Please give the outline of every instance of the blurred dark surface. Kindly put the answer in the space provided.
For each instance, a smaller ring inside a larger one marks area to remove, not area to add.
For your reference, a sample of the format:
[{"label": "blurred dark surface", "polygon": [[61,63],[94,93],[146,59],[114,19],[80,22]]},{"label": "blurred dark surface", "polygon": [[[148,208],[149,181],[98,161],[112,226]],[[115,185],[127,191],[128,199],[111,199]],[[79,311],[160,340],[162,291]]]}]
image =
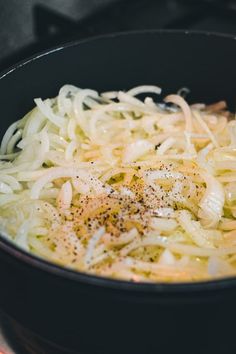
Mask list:
[{"label": "blurred dark surface", "polygon": [[154,28],[171,28],[199,30],[236,34],[236,0],[230,0],[65,0],[0,0],[0,70],[4,69],[27,56],[56,44],[77,38],[81,38],[110,32]]}]

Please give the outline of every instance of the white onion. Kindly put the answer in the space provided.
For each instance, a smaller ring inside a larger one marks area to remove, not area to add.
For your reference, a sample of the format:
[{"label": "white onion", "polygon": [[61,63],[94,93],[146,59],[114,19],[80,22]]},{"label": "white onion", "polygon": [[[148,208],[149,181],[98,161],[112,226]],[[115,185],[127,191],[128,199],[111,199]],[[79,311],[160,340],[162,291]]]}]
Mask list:
[{"label": "white onion", "polygon": [[154,149],[154,145],[148,141],[144,140],[138,140],[138,141],[127,145],[124,151],[123,158],[123,163],[129,163],[134,161],[138,159],[142,156],[149,152],[150,150]]},{"label": "white onion", "polygon": [[223,208],[225,200],[225,196],[223,187],[221,183],[213,176],[207,173],[203,172],[202,171],[201,175],[205,182],[207,186],[206,191],[204,195],[199,204],[201,209],[199,212],[199,216],[204,222],[208,227],[213,227],[217,224],[221,217],[223,213]]},{"label": "white onion", "polygon": [[[216,111],[212,115],[204,104],[189,106],[185,100],[177,94],[167,96],[165,101],[178,106],[171,109],[164,104],[155,102],[151,97],[161,92],[159,87],[151,85],[139,86],[127,91],[110,91],[99,95],[97,91],[64,85],[55,99],[35,99],[36,107],[21,120],[11,125],[3,137],[0,152],[0,217],[1,233],[11,238],[21,247],[49,260],[75,270],[85,271],[95,274],[137,281],[176,281],[199,280],[236,274],[235,218],[236,214],[236,154],[235,121],[228,122],[224,112]],[[144,95],[143,100],[134,96]],[[215,104],[214,109],[223,106]]]}]

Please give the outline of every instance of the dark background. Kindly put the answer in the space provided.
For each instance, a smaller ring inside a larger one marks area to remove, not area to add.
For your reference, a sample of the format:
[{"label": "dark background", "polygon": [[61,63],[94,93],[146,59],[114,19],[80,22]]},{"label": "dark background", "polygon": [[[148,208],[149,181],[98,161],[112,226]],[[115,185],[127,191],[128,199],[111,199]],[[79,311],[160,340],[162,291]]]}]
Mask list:
[{"label": "dark background", "polygon": [[76,38],[81,38],[109,32],[153,28],[171,28],[201,30],[236,34],[236,0],[0,0],[0,70],[4,69],[27,56],[53,45]]}]

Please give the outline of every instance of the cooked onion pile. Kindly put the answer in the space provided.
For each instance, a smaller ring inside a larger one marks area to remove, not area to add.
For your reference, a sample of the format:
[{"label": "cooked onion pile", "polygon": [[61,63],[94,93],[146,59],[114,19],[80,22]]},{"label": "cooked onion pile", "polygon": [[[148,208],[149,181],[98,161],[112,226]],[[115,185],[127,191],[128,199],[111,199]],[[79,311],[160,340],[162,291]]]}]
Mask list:
[{"label": "cooked onion pile", "polygon": [[[108,92],[100,95],[95,91],[67,85],[61,88],[58,97],[51,99],[35,99],[36,107],[23,118],[9,127],[2,140],[0,156],[0,231],[22,248],[48,260],[73,269],[99,275],[135,281],[168,282],[201,280],[236,275],[236,120],[227,112],[225,103],[221,102],[208,106],[197,104],[189,106],[181,95],[175,94],[167,96],[164,103],[155,104],[161,91],[157,86],[139,86],[128,91]],[[140,93],[147,97],[143,101],[137,98]]]}]

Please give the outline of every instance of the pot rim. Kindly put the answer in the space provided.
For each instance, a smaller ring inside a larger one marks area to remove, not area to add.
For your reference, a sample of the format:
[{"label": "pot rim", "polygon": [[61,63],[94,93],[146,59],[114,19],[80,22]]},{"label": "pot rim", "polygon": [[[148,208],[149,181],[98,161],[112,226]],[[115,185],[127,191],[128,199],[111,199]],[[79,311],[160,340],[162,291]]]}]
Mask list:
[{"label": "pot rim", "polygon": [[[99,287],[128,291],[153,294],[178,294],[182,295],[195,292],[206,292],[236,287],[236,277],[227,277],[222,279],[192,282],[174,283],[145,283],[143,282],[137,283],[129,281],[102,277],[95,275],[81,272],[57,265],[35,255],[27,252],[20,248],[7,238],[0,234],[0,249],[2,250],[14,259],[15,258],[23,264],[36,268],[44,272],[67,279],[75,282],[82,283]],[[227,34],[204,31],[174,30],[150,29],[152,30],[145,30],[118,32],[102,35],[95,36],[84,39],[75,40],[58,45],[42,51],[22,60],[9,68],[0,73],[0,80],[9,75],[16,70],[34,61],[70,47],[74,47],[80,45],[105,39],[129,36],[146,35],[164,35],[168,36],[177,35],[190,37],[195,36],[206,38],[208,37],[231,40],[236,40],[236,36]]]}]

